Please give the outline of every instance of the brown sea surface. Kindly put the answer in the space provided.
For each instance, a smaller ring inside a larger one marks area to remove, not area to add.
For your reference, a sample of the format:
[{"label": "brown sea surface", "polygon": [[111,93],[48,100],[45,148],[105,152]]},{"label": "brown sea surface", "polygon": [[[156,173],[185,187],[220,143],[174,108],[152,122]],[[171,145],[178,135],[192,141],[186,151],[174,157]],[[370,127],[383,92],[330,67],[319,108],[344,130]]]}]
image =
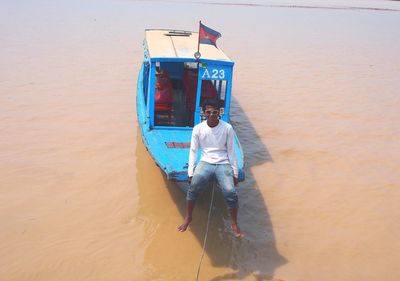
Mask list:
[{"label": "brown sea surface", "polygon": [[145,28],[197,29],[199,20],[223,34],[217,43],[235,62],[232,121],[244,149],[247,179],[238,187],[240,204],[239,222],[246,237],[235,240],[229,228],[229,217],[219,193],[213,206],[207,243],[199,280],[361,281],[400,280],[400,1],[200,1],[58,0],[3,0],[0,14],[0,281],[73,281],[82,280],[105,281],[195,280],[202,251],[211,192],[206,193],[195,210],[193,223],[187,232],[179,233],[176,228],[183,220],[185,197],[173,183],[168,182],[162,172],[154,163],[142,143],[136,115],[136,82],[143,56],[142,45]]}]

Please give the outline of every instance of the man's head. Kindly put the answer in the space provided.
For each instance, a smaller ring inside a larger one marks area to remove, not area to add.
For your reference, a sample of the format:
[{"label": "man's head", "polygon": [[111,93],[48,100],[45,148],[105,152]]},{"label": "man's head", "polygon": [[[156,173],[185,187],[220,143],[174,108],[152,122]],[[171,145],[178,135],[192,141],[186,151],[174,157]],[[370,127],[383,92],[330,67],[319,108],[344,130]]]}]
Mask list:
[{"label": "man's head", "polygon": [[203,101],[201,107],[202,105],[202,109],[204,113],[205,111],[207,106],[210,106],[219,111],[220,109],[220,100],[216,99],[207,99]]},{"label": "man's head", "polygon": [[217,125],[219,121],[220,105],[220,101],[217,99],[206,99],[202,104],[202,109],[205,117],[207,121],[208,125],[213,126]]}]

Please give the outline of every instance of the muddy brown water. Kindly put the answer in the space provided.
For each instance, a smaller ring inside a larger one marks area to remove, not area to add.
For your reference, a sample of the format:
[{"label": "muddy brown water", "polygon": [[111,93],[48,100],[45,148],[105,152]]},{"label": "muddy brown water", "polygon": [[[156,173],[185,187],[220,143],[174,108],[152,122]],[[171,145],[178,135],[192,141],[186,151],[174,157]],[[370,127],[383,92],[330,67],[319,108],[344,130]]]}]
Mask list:
[{"label": "muddy brown water", "polygon": [[353,281],[400,280],[400,204],[400,95],[400,3],[395,1],[240,1],[204,3],[191,2],[87,0],[81,1],[3,1],[0,13],[0,199],[0,280],[195,280],[205,230],[210,193],[205,194],[195,210],[195,218],[188,232],[182,234],[175,230],[183,217],[185,198],[174,184],[168,182],[152,160],[141,142],[135,107],[136,80],[142,59],[143,28],[170,28],[196,30],[199,19],[223,34],[217,43],[235,62],[232,121],[241,140],[246,158],[246,181],[239,186],[240,206],[239,222],[246,237],[240,240],[234,239],[229,229],[228,216],[221,198],[217,194],[200,280],[252,280]]}]

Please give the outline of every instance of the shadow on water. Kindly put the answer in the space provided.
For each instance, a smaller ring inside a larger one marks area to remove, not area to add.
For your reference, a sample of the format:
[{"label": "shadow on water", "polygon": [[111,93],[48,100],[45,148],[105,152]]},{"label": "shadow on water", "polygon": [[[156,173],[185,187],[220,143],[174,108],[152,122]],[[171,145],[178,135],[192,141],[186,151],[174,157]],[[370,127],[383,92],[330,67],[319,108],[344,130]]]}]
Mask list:
[{"label": "shadow on water", "polygon": [[[239,184],[239,201],[240,205],[239,218],[239,224],[246,237],[237,240],[231,232],[228,212],[221,193],[216,189],[205,253],[210,260],[213,267],[229,268],[233,271],[226,274],[212,277],[210,281],[241,279],[251,276],[257,280],[272,280],[275,269],[288,261],[277,252],[275,237],[267,206],[262,194],[258,189],[257,183],[251,171],[252,167],[273,161],[271,156],[244,112],[234,98],[232,102],[231,121],[240,140],[245,155],[246,173],[246,181]],[[212,192],[212,188],[208,188],[198,201],[195,208],[193,221],[188,230],[194,235],[201,246],[203,244]],[[175,183],[169,181],[163,176],[165,184],[172,199],[183,218],[185,214],[185,197],[183,193]],[[137,147],[141,146],[143,151],[146,152],[139,136]],[[146,169],[142,169],[138,176]]]}]

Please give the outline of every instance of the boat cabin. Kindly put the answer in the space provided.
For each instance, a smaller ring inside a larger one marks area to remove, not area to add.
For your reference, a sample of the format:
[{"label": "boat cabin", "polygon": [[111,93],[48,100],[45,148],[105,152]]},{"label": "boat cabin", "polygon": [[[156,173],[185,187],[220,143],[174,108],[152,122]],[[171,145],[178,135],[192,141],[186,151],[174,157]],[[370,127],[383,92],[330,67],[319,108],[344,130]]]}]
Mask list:
[{"label": "boat cabin", "polygon": [[[221,119],[229,123],[232,82],[232,72],[234,63],[219,49],[212,45],[200,44],[200,50],[201,56],[197,61],[194,57],[198,45],[198,33],[186,31],[170,30],[158,30],[146,30],[144,44],[144,61],[139,73],[137,91],[137,107],[138,119],[144,144],[156,163],[165,173],[168,180],[184,183],[187,183],[187,174],[189,150],[193,126],[201,122],[203,117],[200,106],[202,101],[209,98],[219,98],[221,103]],[[238,162],[239,174],[239,181],[244,180],[244,159],[239,140],[235,135],[235,149]],[[181,185],[183,190],[188,186]]]},{"label": "boat cabin", "polygon": [[198,32],[171,30],[149,29],[145,31],[144,50],[143,77],[143,89],[147,131],[155,128],[166,129],[191,130],[193,126],[201,122],[202,118],[201,104],[204,99],[217,98],[221,100],[221,119],[229,123],[230,103],[232,82],[232,71],[234,63],[219,49],[212,45],[200,44],[200,50],[201,56],[199,60],[194,59],[194,55],[197,51],[198,42]]}]

